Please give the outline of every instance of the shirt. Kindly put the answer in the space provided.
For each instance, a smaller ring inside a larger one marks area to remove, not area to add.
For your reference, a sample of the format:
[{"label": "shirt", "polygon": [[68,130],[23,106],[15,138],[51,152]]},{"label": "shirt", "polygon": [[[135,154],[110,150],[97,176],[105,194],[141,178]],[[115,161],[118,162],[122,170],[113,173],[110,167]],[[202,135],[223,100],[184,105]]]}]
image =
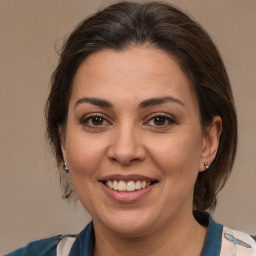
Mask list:
[{"label": "shirt", "polygon": [[[220,224],[216,223],[208,213],[204,212],[198,212],[194,211],[194,216],[201,225],[208,226],[207,234],[201,256],[229,256],[227,255],[236,256],[256,256],[256,245],[255,238],[241,232],[229,229]],[[60,235],[32,242],[26,246],[4,256],[93,256],[93,250],[95,241],[93,225],[92,221],[77,235]]]}]

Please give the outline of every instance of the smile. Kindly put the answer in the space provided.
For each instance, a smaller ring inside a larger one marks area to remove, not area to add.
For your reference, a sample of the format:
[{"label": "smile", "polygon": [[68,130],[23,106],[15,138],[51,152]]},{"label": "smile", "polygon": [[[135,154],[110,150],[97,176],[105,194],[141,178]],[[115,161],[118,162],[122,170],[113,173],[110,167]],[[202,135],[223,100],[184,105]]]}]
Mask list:
[{"label": "smile", "polygon": [[151,186],[158,182],[158,180],[150,178],[145,176],[137,175],[121,175],[117,174],[115,175],[111,175],[103,177],[99,180],[102,183],[107,187],[112,190],[118,192],[135,192],[146,189]]},{"label": "smile", "polygon": [[160,182],[156,179],[152,178],[146,176],[133,174],[127,175],[113,174],[115,175],[110,175],[103,177],[99,180],[103,190],[109,198],[119,203],[135,203],[140,200],[141,200],[151,193],[155,186]]},{"label": "smile", "polygon": [[131,180],[127,182],[128,181],[119,180],[121,181],[113,180],[115,181],[109,180],[108,179],[105,183],[105,185],[112,189],[116,191],[125,192],[132,192],[134,191],[143,189],[149,187],[151,184],[151,182],[143,180],[143,181],[138,180],[136,181]]}]

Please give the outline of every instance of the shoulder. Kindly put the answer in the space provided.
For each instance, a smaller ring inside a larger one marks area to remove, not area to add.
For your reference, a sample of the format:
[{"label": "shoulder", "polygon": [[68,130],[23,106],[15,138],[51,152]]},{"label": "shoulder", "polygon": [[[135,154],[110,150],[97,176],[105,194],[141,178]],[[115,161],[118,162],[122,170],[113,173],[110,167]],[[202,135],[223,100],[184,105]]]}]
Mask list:
[{"label": "shoulder", "polygon": [[83,255],[92,255],[92,250],[94,242],[94,231],[92,221],[77,235],[59,235],[48,238],[35,241],[30,243],[26,246],[10,253],[3,256],[66,256],[70,255],[74,256]]},{"label": "shoulder", "polygon": [[255,237],[243,232],[232,229],[222,225],[215,222],[209,213],[205,212],[194,212],[195,217],[200,224],[204,226],[208,226],[208,230],[203,250],[201,256],[217,255],[220,256],[234,255],[252,256],[256,256],[256,244]]},{"label": "shoulder", "polygon": [[31,242],[26,246],[10,253],[5,255],[6,256],[46,256],[44,255],[51,256],[56,256],[56,252],[58,243],[59,243],[63,236],[59,235],[57,236],[56,236]]},{"label": "shoulder", "polygon": [[233,252],[235,256],[236,255],[251,256],[256,256],[256,245],[255,236],[252,236],[246,233],[228,228],[224,226],[223,228],[222,239],[221,253],[220,254],[221,256],[228,255],[228,252]]}]

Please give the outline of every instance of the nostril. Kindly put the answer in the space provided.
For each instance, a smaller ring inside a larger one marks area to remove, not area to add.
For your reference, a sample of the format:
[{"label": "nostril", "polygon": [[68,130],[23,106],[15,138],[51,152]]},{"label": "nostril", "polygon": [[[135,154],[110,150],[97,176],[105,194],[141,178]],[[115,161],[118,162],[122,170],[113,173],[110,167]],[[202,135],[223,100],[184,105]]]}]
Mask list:
[{"label": "nostril", "polygon": [[125,128],[122,132],[122,134],[121,135],[115,134],[116,136],[112,138],[112,140],[107,151],[107,155],[109,159],[113,162],[118,162],[123,165],[129,165],[134,162],[143,160],[145,158],[146,154],[145,150],[142,144],[141,145],[141,140],[134,138],[137,136],[134,136],[134,131],[129,131]]},{"label": "nostril", "polygon": [[126,155],[121,156],[120,154],[119,156],[115,156],[114,158],[114,156],[108,157],[111,162],[117,162],[122,165],[124,166],[128,166],[132,164],[137,161],[138,161],[142,160],[140,158]]}]

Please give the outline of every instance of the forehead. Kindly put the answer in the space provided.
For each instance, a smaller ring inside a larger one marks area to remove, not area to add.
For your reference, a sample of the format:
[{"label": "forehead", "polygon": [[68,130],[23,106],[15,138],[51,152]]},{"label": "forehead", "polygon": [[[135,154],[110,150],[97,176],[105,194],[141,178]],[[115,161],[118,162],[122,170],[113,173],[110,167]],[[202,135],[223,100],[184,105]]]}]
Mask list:
[{"label": "forehead", "polygon": [[129,98],[141,100],[152,97],[162,97],[170,94],[174,97],[182,98],[186,101],[191,101],[196,104],[195,100],[195,95],[189,80],[180,67],[176,58],[168,54],[162,50],[146,46],[135,46],[122,51],[118,51],[110,49],[103,49],[96,52],[87,57],[82,63],[78,69],[73,82],[73,88],[71,100],[81,97],[99,97],[103,98],[108,97],[112,98],[113,100],[117,98],[125,100]]}]

